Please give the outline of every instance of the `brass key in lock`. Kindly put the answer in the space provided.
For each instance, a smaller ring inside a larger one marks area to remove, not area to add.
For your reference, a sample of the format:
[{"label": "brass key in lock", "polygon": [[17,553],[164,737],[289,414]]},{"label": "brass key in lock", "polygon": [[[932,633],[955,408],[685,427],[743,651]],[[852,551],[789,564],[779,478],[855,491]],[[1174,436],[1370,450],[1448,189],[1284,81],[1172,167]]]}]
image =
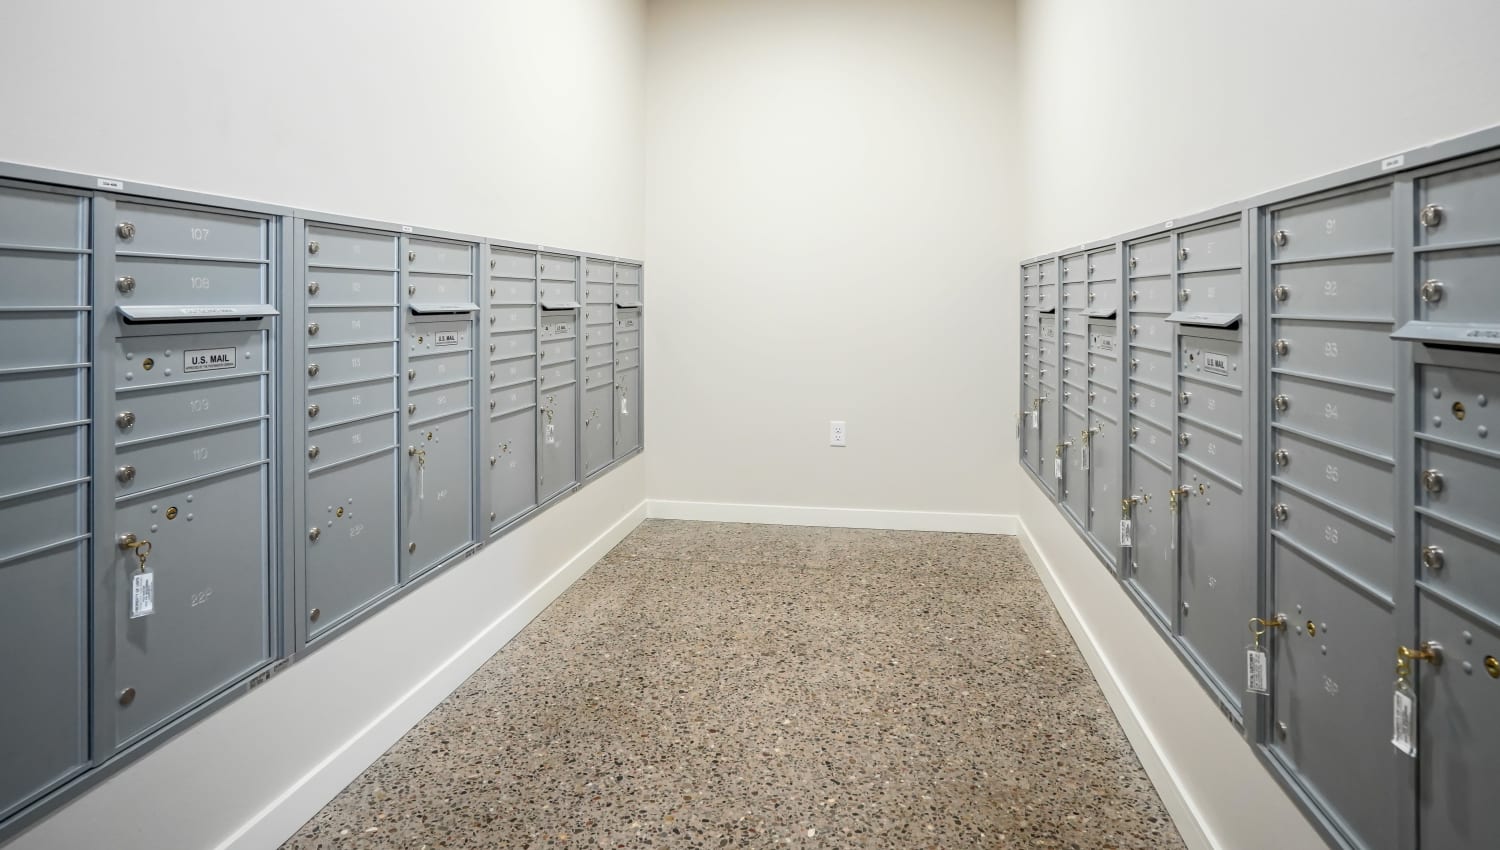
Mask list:
[{"label": "brass key in lock", "polygon": [[1134,505],[1144,501],[1141,497],[1131,496],[1132,497],[1122,498],[1121,502],[1122,510],[1122,517],[1128,518],[1131,510]]},{"label": "brass key in lock", "polygon": [[152,541],[138,539],[134,533],[126,533],[119,538],[118,545],[122,550],[133,551],[138,560],[138,571],[144,573],[147,561],[152,549]]},{"label": "brass key in lock", "polygon": [[1169,489],[1169,502],[1170,510],[1176,511],[1181,500],[1191,494],[1191,487],[1187,485]]},{"label": "brass key in lock", "polygon": [[425,459],[426,455],[425,448],[413,446],[408,446],[408,456],[416,458],[420,467],[425,467]]},{"label": "brass key in lock", "polygon": [[1055,445],[1055,457],[1063,457],[1064,451],[1072,446],[1072,441],[1065,441]]}]

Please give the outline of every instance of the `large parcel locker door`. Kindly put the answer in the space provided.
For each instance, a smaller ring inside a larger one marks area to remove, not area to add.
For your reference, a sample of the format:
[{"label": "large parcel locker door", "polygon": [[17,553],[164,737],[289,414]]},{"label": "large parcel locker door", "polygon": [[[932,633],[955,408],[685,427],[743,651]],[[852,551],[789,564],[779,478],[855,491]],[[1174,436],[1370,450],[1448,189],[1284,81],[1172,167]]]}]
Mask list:
[{"label": "large parcel locker door", "polygon": [[621,263],[616,265],[615,306],[615,395],[613,408],[614,426],[614,458],[621,458],[643,447],[643,318],[644,312],[642,268],[637,265]]},{"label": "large parcel locker door", "polygon": [[88,763],[89,458],[89,317],[88,200],[75,196],[0,182],[0,467],[6,471],[0,487],[0,610],[0,678],[7,683],[8,696],[0,706],[0,820],[76,774]]},{"label": "large parcel locker door", "polygon": [[581,306],[578,301],[579,257],[542,254],[538,263],[541,292],[541,306],[539,340],[538,429],[538,465],[539,503],[543,504],[572,488],[578,481],[579,445],[579,354]]},{"label": "large parcel locker door", "polygon": [[613,346],[616,266],[611,262],[591,259],[586,262],[583,343],[584,390],[582,450],[584,477],[591,476],[610,464],[614,457],[614,350]]},{"label": "large parcel locker door", "polygon": [[101,509],[94,584],[98,622],[96,720],[109,746],[122,747],[254,672],[272,658],[274,578],[270,537],[270,466],[275,438],[270,413],[277,371],[273,355],[276,306],[272,220],[254,215],[103,198],[96,200],[95,250],[101,278],[114,286],[96,286],[100,387],[95,392],[97,419],[112,423],[111,433],[96,434],[96,450],[109,477],[98,498]]},{"label": "large parcel locker door", "polygon": [[476,538],[474,522],[475,460],[476,456],[474,354],[475,323],[478,307],[475,301],[475,244],[408,236],[402,239],[405,311],[403,334],[404,469],[401,495],[403,580],[409,580],[466,549]]},{"label": "large parcel locker door", "polygon": [[1411,771],[1394,748],[1370,744],[1391,739],[1390,713],[1371,708],[1390,705],[1394,667],[1390,652],[1399,638],[1393,613],[1398,584],[1396,434],[1400,427],[1396,395],[1397,349],[1389,338],[1395,317],[1396,270],[1392,252],[1394,228],[1391,184],[1285,203],[1268,211],[1264,250],[1269,260],[1266,299],[1270,346],[1264,357],[1271,387],[1258,412],[1268,423],[1267,551],[1271,599],[1265,616],[1286,615],[1286,627],[1267,632],[1271,655],[1270,754],[1352,843],[1367,848],[1400,848],[1401,779]]},{"label": "large parcel locker door", "polygon": [[527,513],[537,504],[537,255],[533,252],[492,245],[489,263],[489,329],[488,356],[490,385],[488,407],[490,425],[485,448],[489,478],[487,490],[489,527],[492,534]]},{"label": "large parcel locker door", "polygon": [[398,579],[397,534],[397,481],[398,467],[397,412],[399,239],[395,235],[307,222],[302,235],[305,317],[302,326],[305,384],[303,408],[297,412],[305,427],[303,524],[295,529],[306,551],[300,614],[308,638],[314,640],[396,586]]},{"label": "large parcel locker door", "polygon": [[1417,741],[1420,846],[1475,850],[1495,846],[1494,799],[1500,784],[1500,740],[1493,732],[1500,710],[1500,450],[1494,443],[1500,431],[1500,296],[1500,161],[1491,159],[1420,178],[1409,222],[1419,245],[1415,318],[1395,335],[1410,342],[1416,361],[1414,467],[1407,485],[1413,489],[1417,540],[1403,562],[1418,575],[1417,647],[1439,656],[1413,665],[1418,682]]}]

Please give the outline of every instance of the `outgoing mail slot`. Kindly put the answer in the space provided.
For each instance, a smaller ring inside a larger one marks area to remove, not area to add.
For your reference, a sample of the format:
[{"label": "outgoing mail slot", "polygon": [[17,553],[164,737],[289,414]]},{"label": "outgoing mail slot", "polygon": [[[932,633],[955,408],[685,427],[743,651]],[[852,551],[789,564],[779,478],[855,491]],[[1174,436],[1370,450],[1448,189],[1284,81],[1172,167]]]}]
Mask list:
[{"label": "outgoing mail slot", "polygon": [[0,312],[0,368],[7,369],[21,367],[75,364],[84,361],[83,341],[87,335],[84,329],[88,314],[75,310],[48,311]]},{"label": "outgoing mail slot", "polygon": [[1175,406],[1171,393],[1167,390],[1133,380],[1130,385],[1130,410],[1142,414],[1156,422],[1163,423],[1171,423]]},{"label": "outgoing mail slot", "polygon": [[617,331],[615,339],[615,344],[618,351],[622,351],[636,349],[639,347],[639,331],[621,332]]},{"label": "outgoing mail slot", "polygon": [[471,386],[468,381],[462,382],[436,386],[420,390],[411,390],[406,395],[409,413],[408,423],[428,422],[437,417],[447,416],[472,408],[470,396]]},{"label": "outgoing mail slot", "polygon": [[1131,430],[1129,437],[1130,447],[1142,452],[1164,465],[1168,465],[1172,463],[1175,440],[1170,432],[1163,427],[1138,415],[1131,415],[1129,419]]},{"label": "outgoing mail slot", "polygon": [[490,253],[489,274],[494,278],[525,278],[530,285],[534,285],[536,274],[536,253],[501,247],[492,247]]},{"label": "outgoing mail slot", "polygon": [[84,372],[78,368],[27,372],[0,375],[0,398],[25,399],[25,404],[0,405],[0,432],[5,432],[75,421],[83,418],[83,413],[87,408]]},{"label": "outgoing mail slot", "polygon": [[497,417],[530,407],[536,403],[536,386],[530,382],[494,390],[490,392],[491,415]]},{"label": "outgoing mail slot", "polygon": [[1087,276],[1090,281],[1116,281],[1119,276],[1119,265],[1118,256],[1115,249],[1110,248],[1090,253],[1087,260]]},{"label": "outgoing mail slot", "polygon": [[308,224],[307,229],[307,245],[304,252],[310,267],[315,268],[309,279],[316,279],[322,276],[324,267],[337,267],[351,269],[374,269],[394,272],[397,267],[398,239],[392,235],[362,232],[324,225]]},{"label": "outgoing mail slot", "polygon": [[536,465],[537,424],[534,409],[525,409],[492,420],[487,453],[493,460],[489,462],[491,529],[497,529],[529,510],[536,502]]},{"label": "outgoing mail slot", "polygon": [[[259,263],[235,263],[148,257],[120,256],[116,262],[117,297],[120,301],[138,305],[236,305],[269,303],[266,281],[266,267]],[[119,284],[120,280],[129,280],[129,285]]]},{"label": "outgoing mail slot", "polygon": [[491,386],[496,387],[510,386],[518,383],[534,381],[537,375],[536,362],[535,358],[527,356],[492,362],[489,366],[491,378]]},{"label": "outgoing mail slot", "polygon": [[5,281],[5,285],[0,287],[0,308],[20,306],[84,306],[87,302],[85,297],[87,265],[82,255],[62,253],[41,253],[0,251],[0,281]]},{"label": "outgoing mail slot", "polygon": [[1241,489],[1245,483],[1245,453],[1242,439],[1237,436],[1232,436],[1184,417],[1178,420],[1178,455],[1180,460],[1189,463],[1198,469],[1208,471]]},{"label": "outgoing mail slot", "polygon": [[1394,535],[1388,530],[1379,530],[1330,508],[1287,487],[1272,485],[1272,504],[1285,507],[1274,509],[1271,521],[1272,529],[1281,533],[1303,548],[1319,556],[1346,574],[1354,577],[1388,598],[1392,592],[1395,565],[1398,559],[1392,557]]},{"label": "outgoing mail slot", "polygon": [[390,308],[346,308],[334,309],[322,308],[308,311],[308,323],[305,331],[309,347],[316,347],[389,341],[395,337],[395,311]]},{"label": "outgoing mail slot", "polygon": [[156,205],[121,202],[116,205],[115,248],[119,254],[150,254],[221,259],[256,260],[266,259],[266,243],[267,221],[257,217],[221,214]]},{"label": "outgoing mail slot", "polygon": [[1186,273],[1179,275],[1179,288],[1176,299],[1179,310],[1191,312],[1219,313],[1241,313],[1241,292],[1247,287],[1242,272],[1235,270],[1214,272]]},{"label": "outgoing mail slot", "polygon": [[1277,260],[1302,259],[1349,253],[1390,251],[1393,230],[1391,186],[1382,185],[1347,194],[1273,211],[1267,236],[1271,244],[1271,256]]},{"label": "outgoing mail slot", "polygon": [[586,280],[591,283],[599,282],[613,285],[614,277],[614,266],[612,262],[591,259],[587,261]]},{"label": "outgoing mail slot", "polygon": [[1500,517],[1495,510],[1497,459],[1493,454],[1481,454],[1427,441],[1419,441],[1417,449],[1417,505],[1426,507],[1440,517],[1465,524],[1487,535],[1500,537]]},{"label": "outgoing mail slot", "polygon": [[577,258],[550,254],[542,254],[539,258],[539,276],[545,281],[566,281],[571,285],[578,278]]},{"label": "outgoing mail slot", "polygon": [[1391,394],[1335,385],[1283,374],[1273,374],[1271,399],[1272,421],[1372,453],[1384,458],[1394,458],[1395,411]]},{"label": "outgoing mail slot", "polygon": [[319,530],[318,538],[307,543],[306,609],[319,611],[315,619],[306,614],[310,636],[320,634],[356,610],[394,587],[397,580],[396,530],[390,521],[396,516],[396,454],[390,451],[308,477],[306,528]]},{"label": "outgoing mail slot", "polygon": [[134,441],[249,419],[263,414],[261,386],[264,379],[256,374],[149,387],[139,390],[117,392],[117,411],[113,430],[119,439]]},{"label": "outgoing mail slot", "polygon": [[308,393],[308,405],[305,416],[309,427],[314,428],[380,413],[389,412],[396,409],[394,383],[386,378],[373,381],[318,390]]},{"label": "outgoing mail slot", "polygon": [[1131,378],[1152,383],[1161,387],[1171,387],[1174,382],[1171,354],[1136,348],[1132,348],[1129,354],[1130,358],[1128,373]]},{"label": "outgoing mail slot", "polygon": [[616,353],[615,365],[618,370],[633,368],[640,365],[640,354],[639,349],[631,349],[629,350],[618,350]]},{"label": "outgoing mail slot", "polygon": [[584,364],[586,368],[612,364],[615,358],[613,346],[607,343],[602,345],[593,345],[585,349]]},{"label": "outgoing mail slot", "polygon": [[1129,319],[1130,324],[1128,329],[1131,346],[1147,348],[1163,352],[1172,351],[1173,328],[1163,317],[1148,315],[1132,315]]},{"label": "outgoing mail slot", "polygon": [[1432,517],[1418,515],[1416,562],[1421,566],[1421,583],[1440,590],[1489,617],[1500,618],[1500,584],[1495,581],[1494,568],[1500,561],[1500,541]]},{"label": "outgoing mail slot", "polygon": [[420,389],[440,385],[445,385],[472,377],[472,369],[469,352],[464,350],[410,359],[408,364],[407,385],[409,389]]},{"label": "outgoing mail slot", "polygon": [[489,350],[493,358],[504,358],[536,354],[536,331],[525,331],[493,334],[490,337]]},{"label": "outgoing mail slot", "polygon": [[1393,465],[1340,449],[1325,443],[1275,428],[1272,432],[1271,472],[1276,479],[1285,481],[1335,504],[1346,512],[1388,525],[1392,524],[1396,503]]},{"label": "outgoing mail slot", "polygon": [[[445,275],[452,281],[458,275],[455,285],[468,286],[469,282],[461,276],[473,275],[472,246],[410,237],[407,241],[407,268],[409,272]],[[426,278],[425,274],[409,274],[409,280],[418,286],[418,298],[426,297],[425,287],[435,283],[436,278]],[[430,300],[437,301],[469,301],[473,295],[465,293],[451,298],[444,294],[432,294]]]},{"label": "outgoing mail slot", "polygon": [[498,280],[492,278],[490,282],[490,299],[492,304],[535,304],[537,287],[535,280]]},{"label": "outgoing mail slot", "polygon": [[261,374],[268,366],[264,354],[264,334],[258,330],[192,334],[118,337],[116,341],[116,380],[119,387],[141,387],[200,380],[208,377],[221,378],[246,374]]},{"label": "outgoing mail slot", "polygon": [[572,339],[561,339],[542,343],[539,358],[543,366],[550,366],[558,363],[575,360],[576,341]]},{"label": "outgoing mail slot", "polygon": [[1416,231],[1420,243],[1426,245],[1445,245],[1500,238],[1500,162],[1492,161],[1422,179],[1418,182]]},{"label": "outgoing mail slot", "polygon": [[263,458],[263,431],[261,419],[239,424],[177,434],[143,441],[119,442],[115,451],[118,465],[134,467],[134,475],[130,480],[118,482],[118,491],[122,496],[253,463]]},{"label": "outgoing mail slot", "polygon": [[1418,430],[1481,450],[1496,451],[1495,443],[1490,436],[1500,434],[1500,418],[1495,411],[1500,397],[1500,373],[1435,365],[1419,366],[1417,396],[1420,414],[1417,418]]},{"label": "outgoing mail slot", "polygon": [[1280,368],[1391,389],[1396,369],[1396,345],[1390,338],[1391,327],[1387,324],[1363,324],[1308,321],[1282,319],[1276,322],[1272,347],[1273,362]]},{"label": "outgoing mail slot", "polygon": [[1418,295],[1419,318],[1429,321],[1463,323],[1500,324],[1500,246],[1419,254]]},{"label": "outgoing mail slot", "polygon": [[611,305],[615,302],[614,293],[614,288],[612,284],[605,284],[589,283],[586,287],[586,302],[590,304],[606,304]]},{"label": "outgoing mail slot", "polygon": [[397,303],[396,276],[394,272],[320,268],[310,270],[308,274],[308,307],[317,307],[328,305],[345,306],[360,305],[375,305],[392,306]]},{"label": "outgoing mail slot", "polygon": [[441,320],[437,321],[414,321],[409,323],[406,329],[406,335],[409,355],[417,357],[433,354],[448,354],[470,350],[471,323],[466,320]]},{"label": "outgoing mail slot", "polygon": [[1173,289],[1171,277],[1155,277],[1153,278],[1133,279],[1127,284],[1129,291],[1129,307],[1133,318],[1135,313],[1168,313],[1173,311],[1177,302],[1177,292]]},{"label": "outgoing mail slot", "polygon": [[1169,274],[1172,268],[1170,238],[1166,236],[1127,246],[1127,268],[1129,276],[1133,278]]},{"label": "outgoing mail slot", "polygon": [[612,326],[613,320],[613,308],[609,303],[602,305],[590,305],[585,310],[585,325],[599,325]]},{"label": "outgoing mail slot", "polygon": [[1268,297],[1274,313],[1310,318],[1322,317],[1343,320],[1392,321],[1394,314],[1395,267],[1389,256],[1322,260],[1275,265],[1271,269],[1271,285]]},{"label": "outgoing mail slot", "polygon": [[1239,219],[1180,233],[1178,239],[1178,269],[1183,272],[1190,272],[1202,269],[1218,269],[1240,266],[1242,259],[1242,244],[1244,239],[1241,233]]},{"label": "outgoing mail slot", "polygon": [[318,450],[315,458],[309,464],[310,470],[314,471],[353,458],[393,447],[396,441],[395,415],[382,415],[368,419],[320,430],[308,436],[309,453],[315,446]]},{"label": "outgoing mail slot", "polygon": [[[0,438],[0,467],[6,470],[5,480],[0,485],[0,497],[86,476],[87,470],[85,460],[88,451],[82,449],[79,429],[74,426]],[[0,506],[0,516],[9,516],[6,511]]]},{"label": "outgoing mail slot", "polygon": [[577,380],[577,366],[576,361],[553,366],[546,366],[540,370],[539,383],[545,389],[552,389]]},{"label": "outgoing mail slot", "polygon": [[393,343],[386,342],[357,346],[348,346],[308,352],[307,383],[309,389],[363,379],[395,376],[396,370],[396,349]]}]

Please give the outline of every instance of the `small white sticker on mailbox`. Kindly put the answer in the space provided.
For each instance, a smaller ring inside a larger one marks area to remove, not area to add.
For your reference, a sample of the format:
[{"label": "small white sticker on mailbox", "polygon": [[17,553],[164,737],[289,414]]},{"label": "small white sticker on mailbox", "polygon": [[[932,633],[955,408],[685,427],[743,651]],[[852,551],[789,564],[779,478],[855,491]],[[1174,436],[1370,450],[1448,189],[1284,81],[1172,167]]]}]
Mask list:
[{"label": "small white sticker on mailbox", "polygon": [[453,346],[459,344],[459,334],[456,332],[437,332],[434,337],[434,344],[439,347],[448,346]]},{"label": "small white sticker on mailbox", "polygon": [[183,351],[183,372],[195,372],[236,368],[236,349],[233,347],[208,349],[188,350]]}]

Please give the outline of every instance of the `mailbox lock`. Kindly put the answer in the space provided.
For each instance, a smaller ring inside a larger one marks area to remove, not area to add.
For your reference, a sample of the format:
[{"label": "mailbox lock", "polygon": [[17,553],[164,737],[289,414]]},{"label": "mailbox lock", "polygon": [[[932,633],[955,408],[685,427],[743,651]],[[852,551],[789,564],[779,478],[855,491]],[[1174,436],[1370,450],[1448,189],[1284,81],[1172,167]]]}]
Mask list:
[{"label": "mailbox lock", "polygon": [[1284,339],[1277,339],[1274,344],[1275,353],[1279,356],[1286,356],[1289,351],[1289,341],[1283,338]]},{"label": "mailbox lock", "polygon": [[409,251],[407,255],[407,261],[411,262],[415,261],[416,257],[416,251]]},{"label": "mailbox lock", "polygon": [[1179,401],[1181,406],[1187,406],[1191,396],[1191,392],[1187,391],[1182,391],[1179,395]]},{"label": "mailbox lock", "polygon": [[315,403],[308,406],[307,411],[310,418],[315,418],[320,411],[320,406]]},{"label": "mailbox lock", "polygon": [[1275,243],[1278,247],[1282,247],[1286,246],[1289,240],[1289,232],[1283,229],[1275,231],[1274,238]]},{"label": "mailbox lock", "polygon": [[408,544],[407,549],[408,553],[414,553],[416,549],[416,542],[412,542]]},{"label": "mailbox lock", "polygon": [[1420,221],[1423,226],[1427,228],[1434,228],[1439,226],[1443,220],[1443,212],[1441,206],[1434,204],[1428,204],[1421,209],[1420,216]]},{"label": "mailbox lock", "polygon": [[1138,264],[1138,258],[1135,256],[1131,256],[1129,262],[1129,266],[1132,270],[1136,268]]},{"label": "mailbox lock", "polygon": [[307,452],[309,459],[315,459],[320,455],[320,450],[318,446],[314,445],[308,448]]},{"label": "mailbox lock", "polygon": [[320,286],[315,280],[308,283],[307,289],[310,295],[315,295],[320,291]]},{"label": "mailbox lock", "polygon": [[1484,660],[1484,667],[1491,678],[1500,679],[1500,661],[1491,655],[1487,655]]},{"label": "mailbox lock", "polygon": [[122,239],[128,240],[133,238],[136,233],[136,226],[130,222],[126,221],[120,223],[117,227],[117,234]]},{"label": "mailbox lock", "polygon": [[1180,261],[1186,261],[1189,256],[1189,249],[1186,247],[1182,247],[1179,249],[1178,256]]},{"label": "mailbox lock", "polygon": [[1290,293],[1290,291],[1288,287],[1284,285],[1279,285],[1274,288],[1273,293],[1274,296],[1277,301],[1284,302],[1288,300]]},{"label": "mailbox lock", "polygon": [[1096,370],[1096,362],[1090,361],[1087,367],[1089,372],[1092,373]]},{"label": "mailbox lock", "polygon": [[1138,291],[1132,290],[1129,296],[1131,302],[1133,303],[1137,302],[1138,298]]},{"label": "mailbox lock", "polygon": [[1185,288],[1179,291],[1179,300],[1182,302],[1188,302],[1190,295],[1190,290]]},{"label": "mailbox lock", "polygon": [[317,541],[321,535],[321,529],[315,525],[309,531],[308,536],[311,541]]},{"label": "mailbox lock", "polygon": [[1435,280],[1428,280],[1421,286],[1420,293],[1422,301],[1429,303],[1435,303],[1441,301],[1443,296],[1443,285],[1441,281]]},{"label": "mailbox lock", "polygon": [[408,414],[414,414],[416,410],[416,405],[413,403],[408,403],[407,410]]},{"label": "mailbox lock", "polygon": [[116,280],[117,290],[123,294],[129,294],[133,292],[137,283],[133,276],[121,276]]},{"label": "mailbox lock", "polygon": [[130,411],[123,411],[116,416],[116,425],[121,429],[128,429],[133,426],[136,420],[135,414]]},{"label": "mailbox lock", "polygon": [[1288,396],[1284,394],[1279,394],[1273,398],[1273,405],[1276,411],[1280,412],[1284,412],[1288,410],[1290,401]]},{"label": "mailbox lock", "polygon": [[1282,503],[1278,503],[1273,508],[1273,514],[1277,520],[1283,522],[1287,520],[1289,515],[1289,510],[1286,504]]},{"label": "mailbox lock", "polygon": [[1287,449],[1277,449],[1274,454],[1273,457],[1276,464],[1281,467],[1286,467],[1289,463],[1290,455]]},{"label": "mailbox lock", "polygon": [[121,691],[118,697],[119,704],[123,706],[128,706],[133,703],[136,696],[136,690],[130,686]]},{"label": "mailbox lock", "polygon": [[489,456],[489,464],[492,466],[496,465],[497,461],[497,456]]},{"label": "mailbox lock", "polygon": [[309,620],[312,622],[317,622],[321,615],[321,610],[318,608],[314,608],[309,611]]},{"label": "mailbox lock", "polygon": [[493,270],[496,266],[496,260],[492,257],[489,262],[489,267]]},{"label": "mailbox lock", "polygon": [[124,465],[117,468],[116,473],[117,480],[123,484],[133,481],[136,473],[135,467],[131,465]]},{"label": "mailbox lock", "polygon": [[307,327],[308,334],[311,336],[316,336],[319,330],[319,326],[317,322],[310,322]]},{"label": "mailbox lock", "polygon": [[496,406],[496,401],[492,399],[489,403],[490,410],[494,410]]},{"label": "mailbox lock", "polygon": [[1139,427],[1135,426],[1130,427],[1130,436],[1133,441],[1136,438],[1139,432]]},{"label": "mailbox lock", "polygon": [[409,369],[407,373],[407,380],[414,380],[416,376],[416,373],[414,369]]},{"label": "mailbox lock", "polygon": [[316,255],[320,249],[320,244],[316,241],[310,241],[307,247],[310,254]]},{"label": "mailbox lock", "polygon": [[1131,336],[1133,337],[1137,335],[1139,328],[1139,326],[1135,324],[1132,324],[1129,329]]},{"label": "mailbox lock", "polygon": [[1130,361],[1130,367],[1133,371],[1139,366],[1139,360],[1133,357]]},{"label": "mailbox lock", "polygon": [[1089,291],[1087,301],[1093,302],[1096,298],[1096,293]]},{"label": "mailbox lock", "polygon": [[1422,483],[1424,488],[1427,492],[1436,494],[1442,491],[1444,486],[1443,475],[1435,469],[1427,469],[1422,474]]},{"label": "mailbox lock", "polygon": [[1434,545],[1427,545],[1422,551],[1421,557],[1424,567],[1432,571],[1440,570],[1444,565],[1444,552],[1441,547]]},{"label": "mailbox lock", "polygon": [[1437,642],[1427,641],[1414,650],[1405,646],[1398,647],[1398,657],[1404,660],[1425,660],[1436,666],[1441,666],[1443,658],[1443,646]]},{"label": "mailbox lock", "polygon": [[1190,433],[1184,432],[1179,434],[1178,442],[1181,447],[1188,447],[1190,440]]},{"label": "mailbox lock", "polygon": [[414,296],[416,293],[416,286],[413,284],[409,284],[408,289],[408,295]]},{"label": "mailbox lock", "polygon": [[307,368],[307,373],[309,377],[315,377],[319,373],[320,369],[317,363],[310,363]]},{"label": "mailbox lock", "polygon": [[1137,392],[1130,392],[1130,401],[1133,406],[1138,403],[1139,396]]}]

